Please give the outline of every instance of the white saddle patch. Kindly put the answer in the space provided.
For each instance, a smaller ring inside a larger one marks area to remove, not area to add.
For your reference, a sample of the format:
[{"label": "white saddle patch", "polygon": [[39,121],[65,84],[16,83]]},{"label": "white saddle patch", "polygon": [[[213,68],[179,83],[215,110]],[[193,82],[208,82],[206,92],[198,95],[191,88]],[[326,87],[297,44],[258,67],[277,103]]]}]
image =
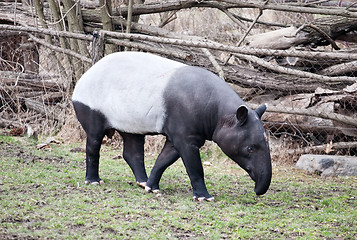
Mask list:
[{"label": "white saddle patch", "polygon": [[112,127],[121,131],[140,134],[147,133],[161,133],[166,116],[165,113],[163,93],[172,75],[179,68],[186,66],[185,64],[157,56],[152,54],[139,52],[118,52],[107,56],[103,58],[90,68],[81,78],[78,82],[73,93],[72,100],[80,102],[90,107],[91,109],[100,111],[108,120]]}]

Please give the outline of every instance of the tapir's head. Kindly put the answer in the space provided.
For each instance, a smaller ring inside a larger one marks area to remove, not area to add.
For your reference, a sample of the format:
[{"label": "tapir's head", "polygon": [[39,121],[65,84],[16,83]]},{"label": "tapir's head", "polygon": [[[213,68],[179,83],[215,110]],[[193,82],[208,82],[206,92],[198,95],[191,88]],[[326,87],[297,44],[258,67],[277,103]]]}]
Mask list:
[{"label": "tapir's head", "polygon": [[235,114],[223,117],[220,122],[219,126],[216,130],[214,139],[226,155],[228,156],[242,167],[250,176],[255,182],[255,191],[257,195],[263,195],[268,189],[271,181],[272,173],[271,160],[268,140],[260,119],[266,108],[265,104],[254,111],[243,105],[237,109]]}]

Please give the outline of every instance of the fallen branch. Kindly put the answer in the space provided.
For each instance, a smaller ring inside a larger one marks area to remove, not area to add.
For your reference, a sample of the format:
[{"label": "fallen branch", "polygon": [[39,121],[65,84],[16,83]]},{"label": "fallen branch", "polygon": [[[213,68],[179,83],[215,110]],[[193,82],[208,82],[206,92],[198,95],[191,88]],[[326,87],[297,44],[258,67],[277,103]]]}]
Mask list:
[{"label": "fallen branch", "polygon": [[[263,122],[265,128],[272,132],[276,133],[290,133],[294,135],[300,135],[298,136],[304,135],[300,133],[311,133],[317,135],[322,135],[322,133],[327,135],[340,136],[344,136],[346,135],[339,131],[341,129],[331,125],[332,126],[312,126],[311,124],[305,123],[307,124],[292,123],[289,121],[283,122],[277,121],[279,122],[264,119]],[[274,116],[271,117],[274,118]]]},{"label": "fallen branch", "polygon": [[[267,112],[283,113],[290,114],[295,114],[309,116],[332,120],[340,122],[357,127],[357,118],[353,117],[351,117],[340,114],[329,112],[317,112],[316,110],[304,109],[300,109],[288,107],[284,107],[274,106],[268,105],[267,110]],[[259,107],[258,105],[252,104],[251,107],[255,109]]]},{"label": "fallen branch", "polygon": [[268,69],[282,73],[294,75],[301,77],[311,78],[323,81],[334,82],[342,82],[349,83],[353,84],[353,83],[357,82],[357,78],[355,77],[348,77],[344,76],[338,77],[333,77],[325,76],[308,72],[301,71],[276,65],[254,56],[241,54],[233,54],[239,58],[249,61],[253,62]]},{"label": "fallen branch", "polygon": [[91,59],[84,56],[69,49],[64,49],[64,48],[53,45],[47,42],[35,37],[36,36],[31,35],[29,40],[32,41],[36,42],[52,50],[57,52],[66,54],[79,59],[85,62],[90,63],[93,61]]},{"label": "fallen branch", "polygon": [[[352,17],[357,18],[357,13],[352,8],[348,9],[337,7],[325,7],[320,5],[307,6],[306,4],[302,4],[275,3],[271,2],[266,4],[261,1],[254,1],[250,0],[240,1],[233,0],[213,1],[182,0],[180,1],[163,1],[154,2],[146,4],[137,4],[133,6],[132,13],[134,15],[140,15],[158,13],[178,10],[198,7],[223,9],[242,8],[257,8],[263,10],[267,9],[281,11],[303,13],[317,14],[326,15],[336,15],[348,17]],[[120,12],[124,17],[127,16],[128,11],[128,7],[122,7]],[[97,12],[100,10],[94,10],[91,9],[82,11],[84,17],[89,12]],[[114,15],[117,15],[114,10]]]},{"label": "fallen branch", "polygon": [[186,53],[182,51],[176,51],[166,48],[161,48],[154,46],[150,46],[150,45],[137,42],[134,42],[128,41],[109,38],[105,40],[107,41],[106,42],[126,47],[135,48],[150,52],[164,55],[173,56],[173,57],[187,61],[191,61],[189,60],[192,59],[192,55],[188,53]]},{"label": "fallen branch", "polygon": [[340,75],[353,72],[357,72],[357,61],[353,61],[351,62],[343,63],[331,66],[320,71],[320,73],[324,75],[333,76]]},{"label": "fallen branch", "polygon": [[[27,88],[29,88],[33,90],[41,90],[45,89],[50,90],[58,90],[63,89],[63,86],[55,82],[51,81],[42,81],[40,78],[36,79],[26,79],[28,78],[22,76],[22,74],[18,74],[17,76],[6,75],[4,76],[0,76],[0,80],[1,84],[8,85],[10,85],[14,87],[18,87],[23,86]],[[3,73],[5,72],[0,72]]]},{"label": "fallen branch", "polygon": [[[124,39],[147,41],[177,45],[192,47],[204,48],[222,51],[260,56],[273,56],[286,57],[290,56],[311,59],[327,59],[325,58],[340,60],[357,60],[357,53],[324,52],[319,52],[291,50],[280,50],[264,49],[244,47],[237,47],[214,42],[209,40],[203,41],[191,40],[187,40],[149,36],[141,34],[130,34],[100,30],[105,34],[109,36]],[[19,31],[32,32],[52,35],[60,37],[61,36],[89,41],[93,41],[93,36],[89,35],[59,31],[35,28],[31,27],[23,27],[0,24],[0,29],[6,30]],[[133,30],[135,26],[140,26],[140,24],[133,24]]]},{"label": "fallen branch", "polygon": [[342,9],[338,7],[333,8],[320,6],[316,7],[307,7],[300,3],[296,4],[271,3],[271,2],[266,4],[261,1],[256,1],[248,0],[244,1],[228,0],[224,0],[220,1],[231,5],[231,7],[240,8],[257,8],[263,10],[267,9],[281,11],[289,12],[304,13],[314,14],[329,15],[336,15],[340,16],[357,18],[357,12],[355,12],[350,9],[348,10],[344,8]]},{"label": "fallen branch", "polygon": [[353,60],[357,60],[357,54],[353,53],[346,53],[324,52],[316,52],[291,50],[291,51],[284,50],[258,49],[246,47],[237,47],[223,44],[215,42],[209,40],[203,41],[191,40],[187,40],[149,36],[141,34],[129,34],[116,32],[102,31],[109,36],[118,38],[135,40],[148,41],[168,44],[210,49],[229,52],[245,54],[261,56],[278,56],[282,57],[291,56],[306,58],[311,59],[324,58]]},{"label": "fallen branch", "polygon": [[346,149],[357,148],[357,142],[338,142],[336,143],[332,143],[315,146],[312,146],[299,149],[287,150],[286,153],[289,154],[301,154],[313,152],[326,152],[327,148],[330,152],[334,150]]},{"label": "fallen branch", "polygon": [[80,40],[91,41],[93,40],[93,36],[85,34],[68,32],[69,31],[62,31],[47,29],[35,27],[25,26],[16,26],[4,24],[0,24],[0,29],[2,30],[6,30],[20,32],[26,32],[43,34],[60,37],[75,38]]}]

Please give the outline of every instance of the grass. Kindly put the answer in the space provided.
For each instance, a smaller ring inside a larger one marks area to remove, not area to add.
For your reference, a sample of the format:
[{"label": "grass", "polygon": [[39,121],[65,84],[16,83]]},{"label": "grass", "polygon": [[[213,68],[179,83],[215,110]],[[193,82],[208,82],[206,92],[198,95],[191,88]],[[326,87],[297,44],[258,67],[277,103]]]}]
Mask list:
[{"label": "grass", "polygon": [[[210,161],[213,165],[205,166],[206,182],[210,192],[217,201],[210,203],[198,203],[193,201],[189,180],[181,161],[177,162],[166,171],[161,181],[162,195],[158,196],[148,194],[142,189],[136,186],[133,176],[123,159],[113,159],[120,153],[109,146],[103,145],[101,156],[100,175],[105,182],[102,186],[84,186],[85,156],[82,152],[70,152],[72,148],[83,147],[83,143],[73,144],[51,145],[51,151],[36,150],[36,142],[28,139],[0,136],[0,210],[0,239],[192,239],[332,239],[336,238],[357,239],[357,177],[323,178],[297,170],[290,166],[274,166],[271,189],[262,197],[256,197],[253,190],[254,184],[247,174],[231,161],[222,156],[217,159],[211,158],[218,155],[208,152],[201,154],[205,161]],[[147,159],[148,173],[155,159]]]}]

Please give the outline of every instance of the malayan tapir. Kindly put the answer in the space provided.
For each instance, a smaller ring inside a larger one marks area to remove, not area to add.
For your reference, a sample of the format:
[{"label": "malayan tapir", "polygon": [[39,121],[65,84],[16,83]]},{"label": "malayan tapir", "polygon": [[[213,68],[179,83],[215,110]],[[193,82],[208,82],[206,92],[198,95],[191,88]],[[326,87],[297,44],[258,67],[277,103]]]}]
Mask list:
[{"label": "malayan tapir", "polygon": [[[205,200],[210,201],[214,199],[207,191],[199,150],[206,140],[213,140],[224,152],[229,157],[245,170],[255,182],[255,191],[257,195],[262,195],[268,190],[272,175],[271,158],[267,138],[260,119],[266,108],[265,104],[254,111],[249,108],[231,87],[227,83],[211,72],[202,68],[190,66],[149,53],[137,52],[118,52],[106,56],[91,67],[79,80],[74,90],[72,99],[77,118],[87,134],[86,149],[86,183],[99,184],[103,183],[98,174],[100,148],[104,135],[111,137],[115,131],[119,132],[123,139],[123,156],[134,174],[138,185],[144,187],[148,191],[158,192],[159,188],[159,181],[164,171],[180,157],[181,157],[190,179],[193,190],[193,198],[200,201]],[[163,134],[166,138],[166,142],[153,167],[148,179],[144,164],[144,137],[149,134]]]}]

